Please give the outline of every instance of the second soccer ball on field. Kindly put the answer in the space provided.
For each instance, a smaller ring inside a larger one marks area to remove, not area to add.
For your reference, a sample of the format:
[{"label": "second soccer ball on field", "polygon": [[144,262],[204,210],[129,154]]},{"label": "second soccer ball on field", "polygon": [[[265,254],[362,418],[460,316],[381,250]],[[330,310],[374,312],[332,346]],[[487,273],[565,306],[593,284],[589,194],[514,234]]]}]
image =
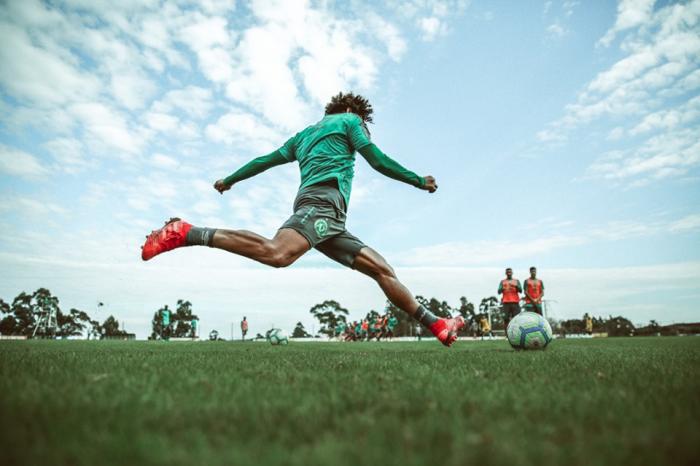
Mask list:
[{"label": "second soccer ball on field", "polygon": [[283,330],[275,328],[269,332],[268,337],[269,342],[273,345],[287,345],[289,341],[289,338],[286,332]]}]

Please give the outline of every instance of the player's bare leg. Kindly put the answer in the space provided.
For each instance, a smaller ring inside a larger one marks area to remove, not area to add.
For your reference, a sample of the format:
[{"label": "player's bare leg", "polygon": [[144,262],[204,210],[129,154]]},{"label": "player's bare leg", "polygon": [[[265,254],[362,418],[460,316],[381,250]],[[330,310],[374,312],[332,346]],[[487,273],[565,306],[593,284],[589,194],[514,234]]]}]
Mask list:
[{"label": "player's bare leg", "polygon": [[273,239],[267,239],[253,232],[242,230],[231,230],[217,229],[213,237],[211,247],[221,249],[236,254],[241,255],[273,267],[286,267],[294,262],[310,249],[308,241],[299,233],[292,229],[285,228],[279,230]]},{"label": "player's bare leg", "polygon": [[417,302],[408,289],[400,282],[393,269],[380,254],[366,246],[356,255],[353,267],[357,270],[373,278],[379,285],[389,300],[398,307],[428,328],[445,346],[450,346],[457,338],[457,333],[465,324],[462,316],[452,319],[441,319],[436,317]]},{"label": "player's bare leg", "polygon": [[280,229],[273,239],[268,239],[253,232],[242,230],[229,230],[194,227],[190,224],[178,218],[170,218],[161,229],[153,231],[147,238],[142,250],[142,260],[149,260],[157,255],[183,246],[204,245],[220,249],[243,256],[274,267],[284,267],[290,265],[310,249],[308,241],[297,231],[290,229]]}]

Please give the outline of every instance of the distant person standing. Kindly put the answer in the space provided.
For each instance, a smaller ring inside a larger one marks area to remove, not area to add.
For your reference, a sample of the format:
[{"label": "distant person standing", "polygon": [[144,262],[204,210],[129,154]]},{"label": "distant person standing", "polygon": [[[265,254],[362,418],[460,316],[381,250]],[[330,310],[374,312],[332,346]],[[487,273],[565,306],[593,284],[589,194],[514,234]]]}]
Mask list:
[{"label": "distant person standing", "polygon": [[593,322],[591,316],[587,313],[585,313],[584,316],[585,333],[589,335],[592,335],[593,331]]},{"label": "distant person standing", "polygon": [[161,339],[166,341],[170,339],[171,329],[170,325],[171,323],[171,312],[166,305],[161,311]]},{"label": "distant person standing", "polygon": [[248,322],[245,316],[244,316],[242,321],[240,325],[242,334],[242,340],[245,340],[245,337],[248,331]]},{"label": "distant person standing", "polygon": [[487,318],[486,314],[481,314],[480,320],[479,322],[480,328],[481,340],[483,340],[485,336],[489,335],[489,339],[493,339],[493,334],[490,323]]},{"label": "distant person standing", "polygon": [[343,338],[346,331],[346,322],[339,320],[334,330],[334,336],[339,339]]},{"label": "distant person standing", "polygon": [[506,278],[500,281],[497,294],[502,295],[502,305],[504,316],[504,330],[506,330],[511,319],[517,315],[520,311],[519,300],[520,302],[520,294],[523,290],[519,280],[513,278],[513,273],[512,268],[505,268]]},{"label": "distant person standing", "polygon": [[396,327],[398,323],[398,319],[392,314],[388,317],[387,324],[387,336],[390,340],[393,339],[394,335],[394,330]]},{"label": "distant person standing", "polygon": [[524,283],[525,302],[526,302],[525,306],[526,310],[538,313],[538,314],[543,315],[542,304],[542,299],[544,295],[544,286],[542,280],[537,279],[537,270],[534,266],[530,268],[530,278],[526,279]]}]

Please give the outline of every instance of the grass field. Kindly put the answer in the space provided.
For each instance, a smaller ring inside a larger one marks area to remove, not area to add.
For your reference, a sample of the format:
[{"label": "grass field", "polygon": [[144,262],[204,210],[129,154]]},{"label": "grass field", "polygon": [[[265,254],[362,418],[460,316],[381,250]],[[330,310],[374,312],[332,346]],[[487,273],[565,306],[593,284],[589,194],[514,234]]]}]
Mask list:
[{"label": "grass field", "polygon": [[538,464],[700,464],[700,337],[659,337],[555,341],[545,352],[513,352],[505,342],[461,342],[448,351],[435,342],[409,343],[293,343],[283,348],[260,343],[205,342],[201,343],[147,342],[0,341],[0,447],[2,464],[160,464],[164,465],[315,464],[502,464],[515,465]]}]

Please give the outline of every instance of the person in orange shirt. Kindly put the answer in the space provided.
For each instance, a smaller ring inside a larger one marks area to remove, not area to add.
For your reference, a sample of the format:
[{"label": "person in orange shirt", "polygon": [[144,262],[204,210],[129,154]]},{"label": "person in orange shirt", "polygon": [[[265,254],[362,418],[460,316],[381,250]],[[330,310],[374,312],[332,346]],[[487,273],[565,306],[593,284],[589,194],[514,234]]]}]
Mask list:
[{"label": "person in orange shirt", "polygon": [[524,307],[526,310],[538,313],[538,314],[543,315],[542,304],[542,299],[544,295],[544,286],[542,280],[536,278],[537,270],[534,266],[530,268],[530,278],[526,279],[524,285],[525,299],[526,303]]},{"label": "person in orange shirt", "polygon": [[248,331],[248,322],[245,316],[244,316],[242,321],[240,325],[242,334],[242,340],[245,340],[245,337]]},{"label": "person in orange shirt", "polygon": [[504,328],[506,330],[511,319],[517,315],[520,311],[519,300],[520,302],[520,294],[523,290],[519,281],[519,280],[513,278],[513,272],[511,267],[505,269],[506,278],[500,281],[498,289],[498,294],[502,294],[502,306],[504,314]]}]

